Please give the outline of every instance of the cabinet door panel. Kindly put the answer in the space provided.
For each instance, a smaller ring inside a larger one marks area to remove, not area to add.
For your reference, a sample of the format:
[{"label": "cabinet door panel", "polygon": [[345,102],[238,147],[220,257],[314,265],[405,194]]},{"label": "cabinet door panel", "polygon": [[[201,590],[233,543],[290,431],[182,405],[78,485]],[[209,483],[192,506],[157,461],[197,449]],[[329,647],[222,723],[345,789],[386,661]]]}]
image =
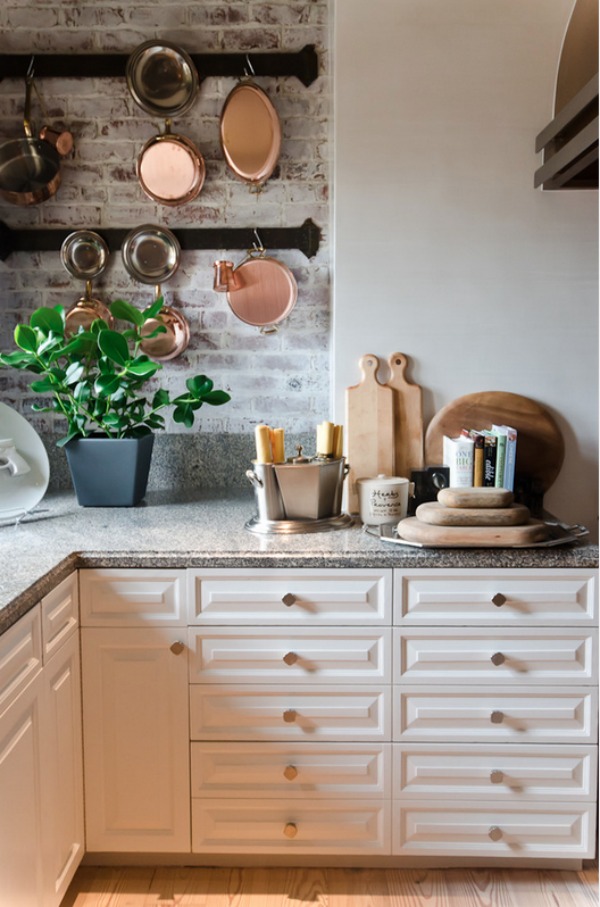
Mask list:
[{"label": "cabinet door panel", "polygon": [[413,855],[506,857],[512,860],[519,857],[556,858],[590,858],[594,856],[594,808],[592,804],[583,804],[574,808],[566,804],[531,804],[522,808],[486,803],[470,806],[439,802],[435,804],[414,802],[396,803],[393,815],[393,853],[401,855]]},{"label": "cabinet door panel", "polygon": [[568,626],[597,624],[597,570],[563,569],[559,571],[522,568],[518,570],[496,569],[463,569],[403,571],[396,570],[394,576],[394,623],[464,625],[475,621],[479,624]]},{"label": "cabinet door panel", "polygon": [[193,800],[193,852],[209,853],[276,854],[386,854],[390,854],[389,804],[384,801],[296,801],[290,804],[257,800]]},{"label": "cabinet door panel", "polygon": [[394,688],[394,740],[451,742],[463,741],[528,743],[547,742],[594,743],[597,730],[597,703],[596,690],[591,687],[581,690],[558,687],[545,688],[539,691],[528,688],[511,688],[510,692],[497,690],[482,692],[465,687],[418,686]]},{"label": "cabinet door panel", "polygon": [[16,697],[33,679],[42,669],[42,651],[40,606],[36,605],[3,634],[0,637],[0,715],[14,701]]},{"label": "cabinet door panel", "polygon": [[389,682],[391,677],[391,631],[380,629],[369,632],[365,629],[341,628],[337,630],[324,627],[317,631],[297,626],[291,633],[288,629],[266,627],[236,631],[209,627],[189,630],[190,656],[190,679],[192,683],[226,682],[295,682],[301,684],[318,684],[327,681],[334,683],[376,683]]},{"label": "cabinet door panel", "polygon": [[420,683],[471,682],[501,686],[519,684],[590,684],[598,681],[597,634],[592,630],[565,628],[501,628],[490,634],[489,628],[410,628],[394,630],[394,665],[396,682]]},{"label": "cabinet door panel", "polygon": [[442,746],[433,744],[394,744],[394,798],[438,799],[443,798],[472,799],[496,799],[517,801],[548,800],[570,802],[595,800],[597,787],[597,748],[593,746],[551,745],[500,745],[446,744]]},{"label": "cabinet door panel", "polygon": [[391,570],[357,569],[345,570],[305,569],[188,569],[188,593],[191,624],[206,623],[245,625],[252,624],[310,624],[353,625],[369,623],[391,623]]},{"label": "cabinet door panel", "polygon": [[189,850],[189,732],[187,706],[187,666],[184,647],[177,646],[182,632],[176,628],[82,630],[82,647],[84,714],[84,747],[87,849],[91,851],[125,851],[168,852]]},{"label": "cabinet door panel", "polygon": [[191,731],[193,740],[302,740],[361,741],[389,739],[389,688],[347,686],[323,689],[311,688],[303,691],[292,685],[280,685],[275,688],[251,685],[193,685],[190,689]]},{"label": "cabinet door panel", "polygon": [[80,571],[81,626],[95,627],[170,626],[186,625],[185,592],[185,570],[152,568],[148,569],[107,569],[86,569]]},{"label": "cabinet door panel", "polygon": [[73,573],[42,599],[41,606],[43,651],[45,663],[52,655],[78,627],[79,616],[78,582],[77,573]]}]

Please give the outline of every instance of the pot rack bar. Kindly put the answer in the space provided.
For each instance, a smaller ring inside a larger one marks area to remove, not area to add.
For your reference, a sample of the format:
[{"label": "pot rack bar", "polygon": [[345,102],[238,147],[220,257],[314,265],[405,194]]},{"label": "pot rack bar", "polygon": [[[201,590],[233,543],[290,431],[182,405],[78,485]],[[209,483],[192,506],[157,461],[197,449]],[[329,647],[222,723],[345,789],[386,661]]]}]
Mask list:
[{"label": "pot rack bar", "polygon": [[[314,44],[310,44],[295,52],[268,52],[189,54],[198,72],[200,79],[213,76],[232,76],[240,78],[252,74],[256,76],[296,76],[307,88],[318,76],[318,58]],[[36,52],[32,54],[0,54],[0,81],[6,78],[25,78],[31,61],[35,57],[35,78],[124,77],[129,54],[45,54]]]},{"label": "pot rack bar", "polygon": [[[316,255],[322,238],[321,229],[308,217],[300,227],[252,228],[175,228],[171,230],[179,242],[182,250],[250,250],[261,245],[266,249],[297,249],[310,259]],[[52,251],[58,252],[67,236],[75,229],[12,229],[0,220],[0,260],[4,261],[12,252],[31,251],[43,252]],[[125,238],[132,228],[114,228],[106,229],[89,227],[106,241],[110,251],[114,252],[120,248]]]}]

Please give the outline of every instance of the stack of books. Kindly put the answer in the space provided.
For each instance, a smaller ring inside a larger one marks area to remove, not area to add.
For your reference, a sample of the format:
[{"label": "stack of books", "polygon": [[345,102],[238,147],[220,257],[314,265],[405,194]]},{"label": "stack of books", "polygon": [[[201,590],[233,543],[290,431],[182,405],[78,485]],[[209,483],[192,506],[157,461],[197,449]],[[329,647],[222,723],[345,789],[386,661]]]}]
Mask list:
[{"label": "stack of books", "polygon": [[510,491],[514,490],[517,437],[517,430],[509,426],[492,424],[491,429],[462,429],[458,437],[443,436],[443,465],[449,467],[449,477],[450,487],[491,487],[504,488]]}]

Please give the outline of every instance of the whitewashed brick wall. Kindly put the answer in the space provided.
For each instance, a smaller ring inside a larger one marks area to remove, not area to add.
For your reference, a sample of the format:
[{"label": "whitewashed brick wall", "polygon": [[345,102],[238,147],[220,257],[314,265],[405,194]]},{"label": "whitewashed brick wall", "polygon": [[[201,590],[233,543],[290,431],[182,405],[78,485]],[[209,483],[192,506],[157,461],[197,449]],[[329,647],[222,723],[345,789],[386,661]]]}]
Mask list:
[{"label": "whitewashed brick wall", "polygon": [[[145,40],[162,38],[179,44],[190,53],[280,50],[296,51],[308,43],[316,44],[321,75],[308,89],[294,77],[256,79],[275,103],[282,124],[283,142],[279,168],[258,197],[231,175],[224,164],[218,141],[219,115],[235,78],[206,78],[194,107],[172,127],[195,142],[206,159],[207,177],[199,198],[177,209],[158,205],[144,195],[135,177],[135,161],[144,143],[164,127],[134,104],[123,79],[46,79],[39,82],[51,125],[67,125],[75,137],[75,152],[63,162],[62,184],[56,196],[40,205],[25,208],[0,202],[0,219],[10,227],[131,228],[149,222],[175,228],[211,226],[297,226],[310,216],[326,235],[317,256],[309,261],[299,250],[267,250],[291,268],[300,287],[297,305],[276,335],[266,335],[234,318],[224,295],[212,292],[213,260],[226,254],[235,262],[243,258],[242,250],[183,251],[179,270],[163,288],[166,303],[179,307],[191,324],[191,342],[184,356],[165,364],[160,382],[177,391],[189,375],[203,372],[232,394],[232,402],[223,408],[203,407],[195,432],[245,433],[264,420],[296,433],[309,430],[329,414],[330,255],[329,230],[330,109],[328,0],[166,2],[155,0],[68,2],[64,0],[6,0],[0,7],[0,53],[129,52]],[[85,289],[63,269],[58,252],[21,253],[0,262],[0,350],[11,348],[14,326],[40,305],[72,305]],[[113,250],[106,270],[94,283],[94,294],[107,302],[120,296],[142,306],[152,301],[154,288],[133,283],[122,265],[120,250]],[[32,414],[28,373],[0,370],[0,399],[23,412],[39,432],[57,431],[52,415]],[[7,79],[0,83],[0,140],[21,135],[24,86],[20,80]],[[42,126],[40,108],[34,104],[34,123]]]}]

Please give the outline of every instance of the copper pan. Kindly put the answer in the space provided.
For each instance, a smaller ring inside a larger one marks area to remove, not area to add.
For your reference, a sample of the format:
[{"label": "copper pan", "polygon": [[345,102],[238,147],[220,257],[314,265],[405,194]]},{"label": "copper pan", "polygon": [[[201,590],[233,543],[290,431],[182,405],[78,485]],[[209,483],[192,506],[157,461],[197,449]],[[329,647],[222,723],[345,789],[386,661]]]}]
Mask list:
[{"label": "copper pan", "polygon": [[263,248],[250,251],[245,259],[232,271],[227,267],[230,263],[215,262],[215,290],[225,287],[228,303],[234,314],[243,322],[260,328],[261,333],[276,333],[279,323],[289,315],[296,303],[298,289],[294,275],[286,265],[275,259],[267,256]]},{"label": "copper pan", "polygon": [[93,322],[98,319],[104,320],[111,329],[114,324],[114,320],[107,306],[101,301],[92,297],[92,285],[91,281],[86,281],[86,288],[85,295],[79,299],[67,312],[65,316],[65,335],[71,335],[77,333],[79,329],[88,330]]},{"label": "copper pan", "polygon": [[[159,326],[163,326],[166,330],[141,343],[140,348],[146,355],[159,362],[171,360],[182,354],[189,345],[190,335],[189,321],[181,313],[171,306],[164,305],[156,317],[145,322],[141,331],[143,335],[151,333]],[[156,299],[160,298],[161,294],[160,286],[156,286]]]},{"label": "copper pan", "polygon": [[170,120],[166,119],[165,132],[154,137],[147,142],[138,156],[136,168],[140,185],[147,196],[164,205],[177,206],[185,204],[197,197],[203,187],[206,170],[203,156],[191,140],[184,136],[172,133]]},{"label": "copper pan", "polygon": [[225,160],[230,170],[240,179],[248,183],[250,187],[258,190],[272,174],[278,162],[281,145],[281,127],[277,112],[267,94],[257,85],[246,79],[234,87],[226,99],[220,118],[220,141]]},{"label": "copper pan", "polygon": [[0,197],[11,204],[22,205],[31,205],[40,203],[52,197],[60,186],[61,178],[59,153],[51,143],[33,136],[30,118],[33,78],[31,67],[26,79],[26,89],[23,126],[25,137],[4,142],[0,147]]}]

